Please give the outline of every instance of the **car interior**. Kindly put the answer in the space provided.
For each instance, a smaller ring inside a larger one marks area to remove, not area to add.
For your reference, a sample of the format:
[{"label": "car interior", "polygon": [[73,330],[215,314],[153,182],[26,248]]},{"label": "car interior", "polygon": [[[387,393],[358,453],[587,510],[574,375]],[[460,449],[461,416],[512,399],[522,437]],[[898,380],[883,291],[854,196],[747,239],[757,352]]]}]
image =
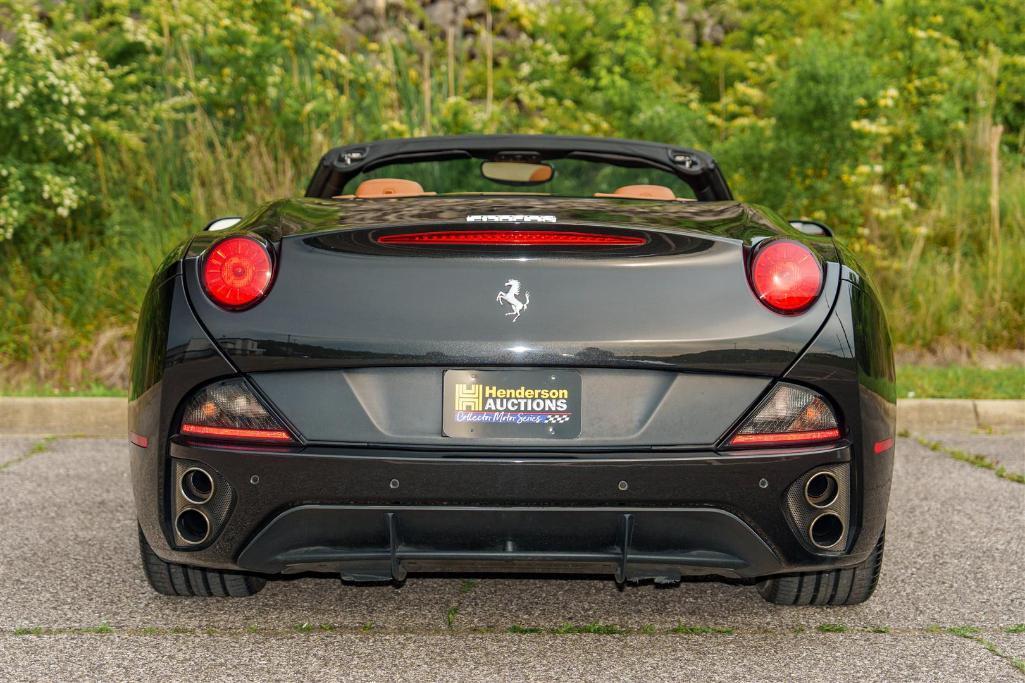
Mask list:
[{"label": "car interior", "polygon": [[[332,197],[347,200],[415,197],[457,194],[492,195],[524,194],[560,196],[586,196],[654,201],[695,201],[691,189],[669,174],[652,169],[632,168],[574,160],[559,160],[554,163],[534,163],[514,161],[486,161],[470,165],[464,160],[437,161],[391,164],[380,168],[387,176],[370,171],[360,174],[355,190]],[[620,180],[607,190],[586,192],[585,187],[601,187],[601,180]],[[628,179],[645,180],[662,180],[675,186],[656,182],[637,182],[619,184]],[[397,177],[396,171],[403,171],[406,177]]]}]

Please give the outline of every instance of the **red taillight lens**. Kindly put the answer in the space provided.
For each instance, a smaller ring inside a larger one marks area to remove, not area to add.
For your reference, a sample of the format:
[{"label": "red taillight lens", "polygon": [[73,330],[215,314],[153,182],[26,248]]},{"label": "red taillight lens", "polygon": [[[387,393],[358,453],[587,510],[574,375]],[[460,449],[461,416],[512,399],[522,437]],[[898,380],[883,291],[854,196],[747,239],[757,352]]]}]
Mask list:
[{"label": "red taillight lens", "polygon": [[735,446],[747,445],[751,446],[758,445],[780,445],[827,441],[836,441],[840,436],[838,428],[803,432],[756,434],[738,434],[730,441],[730,445]]},{"label": "red taillight lens", "polygon": [[280,442],[286,442],[292,440],[288,433],[282,430],[250,429],[218,427],[213,427],[184,423],[181,430],[183,434],[219,439],[236,440],[250,440]]},{"label": "red taillight lens", "polygon": [[224,308],[235,309],[245,308],[259,301],[269,290],[273,272],[270,254],[265,245],[253,237],[230,237],[214,245],[204,259],[202,277],[205,290],[213,301]]},{"label": "red taillight lens", "polygon": [[456,245],[489,246],[632,246],[645,244],[647,240],[644,236],[593,232],[534,230],[488,230],[482,231],[453,230],[387,234],[376,237],[378,243],[392,245],[437,245],[441,246]]},{"label": "red taillight lens", "polygon": [[243,380],[232,379],[205,386],[188,400],[183,413],[180,434],[222,441],[293,442],[293,438],[287,430],[266,408]]},{"label": "red taillight lens", "polygon": [[755,293],[761,302],[774,311],[785,314],[798,313],[808,308],[817,298],[821,290],[823,281],[822,267],[817,257],[808,247],[790,240],[774,240],[756,248],[751,265],[751,282]]},{"label": "red taillight lens", "polygon": [[835,414],[823,398],[813,391],[798,386],[779,383],[727,443],[731,446],[784,446],[835,441],[840,440],[841,434]]}]

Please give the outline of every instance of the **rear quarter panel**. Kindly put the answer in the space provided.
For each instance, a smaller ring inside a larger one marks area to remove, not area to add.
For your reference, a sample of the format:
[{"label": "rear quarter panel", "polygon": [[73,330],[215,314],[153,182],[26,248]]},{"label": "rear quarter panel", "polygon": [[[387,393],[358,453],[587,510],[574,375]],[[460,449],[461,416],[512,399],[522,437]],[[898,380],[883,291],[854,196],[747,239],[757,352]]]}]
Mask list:
[{"label": "rear quarter panel", "polygon": [[[848,437],[852,443],[854,487],[859,494],[853,497],[854,545],[851,549],[852,554],[864,556],[872,550],[885,524],[895,454],[896,418],[896,391],[892,344],[884,311],[870,283],[856,271],[845,266],[835,313],[809,348],[786,374],[785,379],[810,386],[824,392],[838,409]],[[876,443],[889,446],[876,453]]]}]

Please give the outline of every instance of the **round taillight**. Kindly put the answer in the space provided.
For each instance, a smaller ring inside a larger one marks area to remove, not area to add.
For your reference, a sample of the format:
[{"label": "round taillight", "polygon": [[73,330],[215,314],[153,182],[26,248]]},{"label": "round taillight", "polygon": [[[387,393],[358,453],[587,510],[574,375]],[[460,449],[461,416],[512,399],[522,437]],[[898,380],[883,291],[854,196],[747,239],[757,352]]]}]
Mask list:
[{"label": "round taillight", "polygon": [[756,247],[751,266],[751,281],[755,294],[764,305],[777,312],[785,314],[798,313],[808,308],[817,298],[821,290],[823,281],[822,267],[816,255],[807,247],[800,243],[788,240],[775,240]]},{"label": "round taillight", "polygon": [[248,307],[261,299],[269,290],[273,272],[271,257],[266,247],[259,240],[249,237],[230,237],[214,245],[204,259],[202,277],[205,290],[213,301],[224,308],[237,309]]}]

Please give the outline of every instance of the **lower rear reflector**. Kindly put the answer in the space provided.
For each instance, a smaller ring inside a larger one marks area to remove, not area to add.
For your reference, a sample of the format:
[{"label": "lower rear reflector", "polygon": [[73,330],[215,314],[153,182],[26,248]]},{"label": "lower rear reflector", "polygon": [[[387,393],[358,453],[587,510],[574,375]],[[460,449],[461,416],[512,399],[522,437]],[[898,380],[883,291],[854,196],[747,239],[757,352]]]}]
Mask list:
[{"label": "lower rear reflector", "polygon": [[838,428],[812,431],[777,433],[738,434],[731,439],[730,445],[770,445],[800,443],[821,442],[837,440],[841,436]]},{"label": "lower rear reflector", "polygon": [[647,240],[645,236],[590,232],[535,230],[493,230],[479,231],[451,230],[449,231],[429,231],[380,235],[375,239],[378,243],[387,245],[488,246],[633,246],[646,244]]},{"label": "lower rear reflector", "polygon": [[883,440],[879,441],[874,444],[873,449],[875,454],[881,454],[889,450],[893,447],[894,443],[894,438],[888,438]]},{"label": "lower rear reflector", "polygon": [[217,427],[184,423],[181,427],[181,433],[196,436],[237,440],[252,440],[276,442],[288,442],[293,440],[287,431]]}]

